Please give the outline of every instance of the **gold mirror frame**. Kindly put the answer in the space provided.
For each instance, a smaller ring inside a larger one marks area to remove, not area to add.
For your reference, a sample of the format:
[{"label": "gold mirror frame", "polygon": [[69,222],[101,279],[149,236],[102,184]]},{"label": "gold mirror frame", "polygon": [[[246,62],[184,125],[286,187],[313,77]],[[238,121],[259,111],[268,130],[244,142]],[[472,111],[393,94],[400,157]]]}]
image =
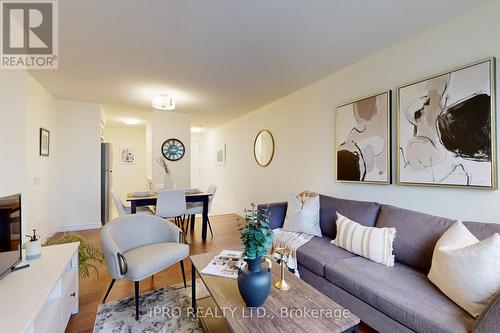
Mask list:
[{"label": "gold mirror frame", "polygon": [[[267,167],[272,161],[274,156],[275,150],[275,142],[274,138],[272,134],[269,130],[265,129],[259,131],[254,140],[253,150],[254,158],[257,164],[262,167]],[[256,151],[256,147],[257,141],[259,137],[262,133],[267,133],[270,135],[272,144],[272,150],[271,155],[268,162],[265,164],[261,164],[257,158]]]}]

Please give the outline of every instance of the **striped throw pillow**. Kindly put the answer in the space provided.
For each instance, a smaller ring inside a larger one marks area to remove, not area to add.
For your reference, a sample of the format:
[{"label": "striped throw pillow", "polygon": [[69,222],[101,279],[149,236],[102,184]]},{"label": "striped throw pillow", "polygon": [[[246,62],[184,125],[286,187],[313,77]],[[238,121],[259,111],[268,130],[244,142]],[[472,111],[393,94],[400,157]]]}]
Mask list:
[{"label": "striped throw pillow", "polygon": [[348,251],[389,267],[394,266],[393,244],[396,234],[396,228],[385,228],[367,227],[351,220],[337,212],[337,236],[331,243]]}]

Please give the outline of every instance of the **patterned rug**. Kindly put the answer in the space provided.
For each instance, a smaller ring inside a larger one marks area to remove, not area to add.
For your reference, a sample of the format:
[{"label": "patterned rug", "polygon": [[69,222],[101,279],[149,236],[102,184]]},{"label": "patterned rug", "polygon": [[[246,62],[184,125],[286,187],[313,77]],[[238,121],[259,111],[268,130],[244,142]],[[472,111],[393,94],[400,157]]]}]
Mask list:
[{"label": "patterned rug", "polygon": [[[204,332],[198,319],[191,315],[191,288],[189,283],[186,289],[182,283],[166,288],[162,288],[140,295],[140,317],[138,321],[135,320],[135,306],[134,297],[130,297],[115,301],[99,305],[93,331],[95,333],[149,332],[153,333],[174,332],[178,333],[191,332],[195,333]],[[209,294],[202,281],[198,279],[196,284],[197,298],[207,297]]]}]

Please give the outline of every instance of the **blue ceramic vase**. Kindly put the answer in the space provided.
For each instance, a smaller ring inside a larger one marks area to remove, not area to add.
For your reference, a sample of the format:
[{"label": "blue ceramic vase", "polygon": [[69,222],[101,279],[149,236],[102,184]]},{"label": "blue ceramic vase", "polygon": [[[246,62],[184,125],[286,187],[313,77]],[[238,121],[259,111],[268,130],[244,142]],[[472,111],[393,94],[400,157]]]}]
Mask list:
[{"label": "blue ceramic vase", "polygon": [[238,287],[241,295],[247,307],[259,307],[263,305],[270,292],[271,284],[272,281],[271,266],[266,269],[262,269],[262,257],[257,257],[254,259],[244,259],[247,263],[246,267],[238,273]]}]

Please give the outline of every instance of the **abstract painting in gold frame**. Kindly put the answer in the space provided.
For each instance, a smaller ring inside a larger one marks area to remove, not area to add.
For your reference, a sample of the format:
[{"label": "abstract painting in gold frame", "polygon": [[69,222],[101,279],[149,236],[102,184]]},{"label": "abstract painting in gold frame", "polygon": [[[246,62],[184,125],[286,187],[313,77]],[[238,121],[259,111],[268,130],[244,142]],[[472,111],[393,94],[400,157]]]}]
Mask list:
[{"label": "abstract painting in gold frame", "polygon": [[336,180],[340,182],[349,182],[383,184],[391,183],[391,109],[391,90],[380,93],[338,106],[335,113],[336,135]]},{"label": "abstract painting in gold frame", "polygon": [[397,127],[398,133],[397,148],[398,184],[406,185],[442,186],[491,189],[496,189],[495,94],[495,58],[490,58],[408,84],[398,88],[397,99]]}]

